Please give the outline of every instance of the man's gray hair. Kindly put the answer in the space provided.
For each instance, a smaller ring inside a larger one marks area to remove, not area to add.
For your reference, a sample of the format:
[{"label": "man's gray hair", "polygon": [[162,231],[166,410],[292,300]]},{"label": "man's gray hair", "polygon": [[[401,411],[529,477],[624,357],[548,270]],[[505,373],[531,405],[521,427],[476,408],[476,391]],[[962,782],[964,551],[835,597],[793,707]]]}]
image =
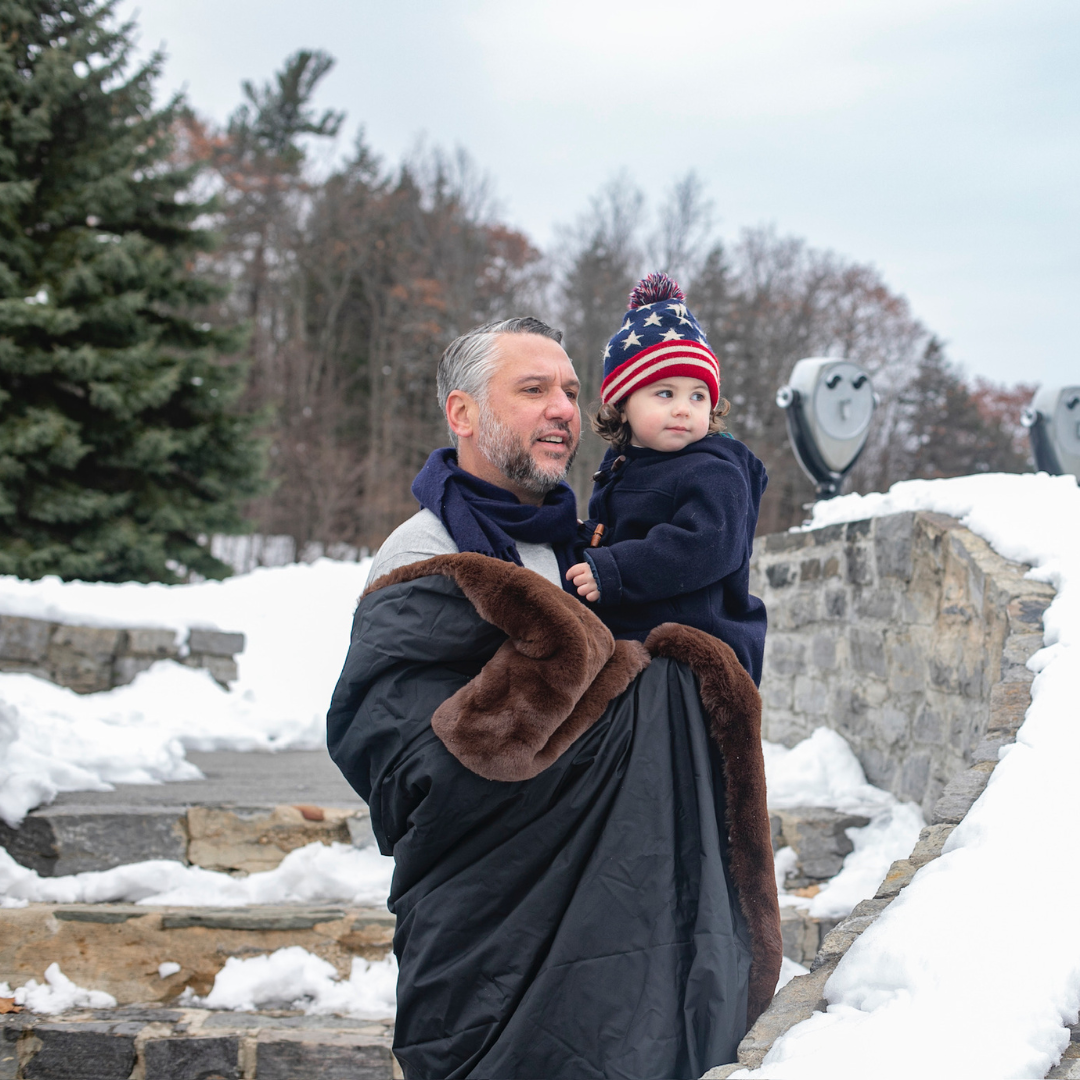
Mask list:
[{"label": "man's gray hair", "polygon": [[[452,341],[440,359],[437,374],[437,391],[440,408],[445,412],[446,403],[450,393],[456,389],[466,393],[482,405],[486,399],[487,387],[496,364],[496,337],[500,334],[532,334],[543,336],[561,344],[563,336],[562,332],[531,316],[489,322],[471,330]],[[458,441],[452,430],[450,435],[455,447]]]}]

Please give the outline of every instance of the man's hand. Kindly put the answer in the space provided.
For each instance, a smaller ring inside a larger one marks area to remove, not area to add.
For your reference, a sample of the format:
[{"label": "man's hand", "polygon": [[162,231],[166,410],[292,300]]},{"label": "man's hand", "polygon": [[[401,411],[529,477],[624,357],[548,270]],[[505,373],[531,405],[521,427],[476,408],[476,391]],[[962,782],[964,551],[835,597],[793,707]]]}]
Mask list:
[{"label": "man's hand", "polygon": [[567,571],[566,578],[574,584],[579,595],[589,602],[594,602],[599,599],[600,593],[592,571],[588,563],[582,562],[573,566]]}]

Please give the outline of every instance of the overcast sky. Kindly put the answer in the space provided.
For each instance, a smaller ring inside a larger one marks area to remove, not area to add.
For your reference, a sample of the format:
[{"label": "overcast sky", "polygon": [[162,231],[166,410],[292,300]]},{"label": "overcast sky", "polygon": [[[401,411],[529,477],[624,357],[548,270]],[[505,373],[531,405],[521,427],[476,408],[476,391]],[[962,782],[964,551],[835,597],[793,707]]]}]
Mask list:
[{"label": "overcast sky", "polygon": [[543,246],[556,224],[572,222],[598,187],[624,169],[656,205],[676,178],[696,169],[715,204],[721,234],[730,240],[745,226],[767,223],[857,261],[874,263],[969,372],[1001,381],[1080,382],[1080,2],[1067,0],[692,0],[679,4],[628,0],[121,0],[121,13],[137,17],[143,51],[163,45],[168,54],[162,91],[185,87],[195,108],[220,121],[239,103],[241,79],[267,80],[288,54],[302,47],[325,49],[337,58],[318,103],[348,111],[347,147],[360,123],[373,150],[393,164],[424,135],[430,144],[465,147],[491,179],[506,217]]}]

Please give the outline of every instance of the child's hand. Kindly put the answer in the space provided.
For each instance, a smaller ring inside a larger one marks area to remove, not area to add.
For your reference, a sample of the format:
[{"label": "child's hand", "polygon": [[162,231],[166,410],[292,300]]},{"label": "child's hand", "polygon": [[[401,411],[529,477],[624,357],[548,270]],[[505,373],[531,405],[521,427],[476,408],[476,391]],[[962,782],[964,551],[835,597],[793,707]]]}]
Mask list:
[{"label": "child's hand", "polygon": [[588,563],[582,562],[573,566],[567,571],[566,578],[574,584],[579,595],[591,603],[599,599],[600,593],[592,571]]}]

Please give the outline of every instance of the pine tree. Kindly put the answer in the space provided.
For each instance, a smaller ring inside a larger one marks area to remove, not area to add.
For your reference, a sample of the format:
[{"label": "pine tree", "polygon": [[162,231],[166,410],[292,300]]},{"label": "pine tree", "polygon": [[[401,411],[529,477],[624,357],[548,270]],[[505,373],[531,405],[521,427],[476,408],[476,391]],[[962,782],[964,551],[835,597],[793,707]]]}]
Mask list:
[{"label": "pine tree", "polygon": [[259,490],[261,450],[251,436],[252,422],[232,406],[242,387],[243,369],[219,361],[243,345],[237,331],[194,322],[190,314],[221,291],[197,274],[197,260],[212,238],[196,226],[209,207],[190,195],[195,171],[173,163],[171,134],[183,105],[179,98],[155,111],[151,96],[161,56],[129,72],[132,23],[116,25],[113,0],[0,0],[0,572],[36,578],[46,574],[94,580],[175,581],[181,567],[216,578],[228,572],[199,539],[217,531],[243,531],[238,505]]}]

